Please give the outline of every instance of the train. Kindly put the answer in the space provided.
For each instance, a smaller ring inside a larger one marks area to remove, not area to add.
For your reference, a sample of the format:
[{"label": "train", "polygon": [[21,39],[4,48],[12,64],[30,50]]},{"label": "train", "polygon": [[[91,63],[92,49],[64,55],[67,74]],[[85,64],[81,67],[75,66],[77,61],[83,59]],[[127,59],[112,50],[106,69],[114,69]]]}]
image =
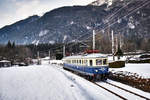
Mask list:
[{"label": "train", "polygon": [[81,55],[69,56],[65,57],[61,60],[63,60],[63,68],[67,70],[69,70],[83,76],[89,80],[107,80],[107,79],[109,72],[108,60],[108,56],[105,54],[98,53],[94,53],[92,54],[87,54]]}]

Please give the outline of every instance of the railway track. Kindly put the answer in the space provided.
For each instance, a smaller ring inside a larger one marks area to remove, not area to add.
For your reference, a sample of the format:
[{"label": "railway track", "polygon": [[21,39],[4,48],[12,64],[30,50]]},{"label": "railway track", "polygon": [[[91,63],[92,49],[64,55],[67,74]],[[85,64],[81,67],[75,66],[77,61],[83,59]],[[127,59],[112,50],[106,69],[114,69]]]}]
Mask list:
[{"label": "railway track", "polygon": [[[139,100],[150,100],[150,98],[148,98],[146,97],[131,91],[123,88],[114,84],[110,83],[106,81],[107,82],[91,82],[96,85],[97,85],[97,86],[102,88],[115,95],[119,97],[120,99],[125,100],[129,100],[129,97],[128,96],[131,95],[132,97],[133,98]],[[115,92],[111,89],[109,88],[105,85],[103,84],[106,84],[110,86],[108,87],[112,86],[110,87],[117,88],[117,90],[121,91],[125,91],[124,92],[118,93],[115,91]],[[124,93],[126,92],[128,95],[127,96],[123,94]]]},{"label": "railway track", "polygon": [[[150,100],[150,98],[148,98],[146,97],[131,91],[116,85],[106,81],[105,82],[101,81],[103,82],[97,82],[89,81],[91,82],[101,88],[102,88],[111,93],[123,100],[129,100],[129,97],[127,96],[131,95],[129,96],[133,96],[134,99],[139,100]],[[115,88],[119,91],[124,91],[121,93],[118,93],[112,89],[107,87],[106,84],[110,86],[108,87],[112,86],[111,87]],[[129,95],[126,95],[122,94],[126,92],[126,94],[128,94]],[[75,74],[81,77],[81,76],[75,73],[73,74]],[[90,80],[85,79],[88,81]],[[71,72],[70,70],[69,72]]]},{"label": "railway track", "polygon": [[120,95],[114,92],[109,89],[105,88],[105,87],[94,82],[91,82],[96,85],[97,85],[97,86],[102,88],[115,95],[120,98],[124,100],[129,100]]},{"label": "railway track", "polygon": [[140,97],[147,100],[150,100],[150,98],[148,98],[144,96],[140,95],[136,93],[126,89],[118,86],[114,84],[107,82],[106,83],[108,84],[118,88],[130,93]]}]

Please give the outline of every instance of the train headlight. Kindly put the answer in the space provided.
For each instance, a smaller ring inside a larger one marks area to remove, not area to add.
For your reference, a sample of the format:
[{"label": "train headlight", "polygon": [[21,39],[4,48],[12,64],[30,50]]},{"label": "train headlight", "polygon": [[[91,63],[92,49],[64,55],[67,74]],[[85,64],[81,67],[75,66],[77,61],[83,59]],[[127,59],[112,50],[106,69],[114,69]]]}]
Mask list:
[{"label": "train headlight", "polygon": [[98,70],[95,70],[95,72],[98,72]]}]

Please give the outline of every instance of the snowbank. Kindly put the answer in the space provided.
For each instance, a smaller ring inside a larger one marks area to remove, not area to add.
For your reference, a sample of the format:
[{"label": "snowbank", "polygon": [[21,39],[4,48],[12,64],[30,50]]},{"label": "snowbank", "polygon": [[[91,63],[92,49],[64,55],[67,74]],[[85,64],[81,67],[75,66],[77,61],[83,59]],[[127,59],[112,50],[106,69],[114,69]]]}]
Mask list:
[{"label": "snowbank", "polygon": [[121,68],[110,68],[110,72],[111,70],[116,71],[125,71],[133,73],[136,73],[140,76],[144,78],[150,78],[150,64],[126,64],[125,67]]}]

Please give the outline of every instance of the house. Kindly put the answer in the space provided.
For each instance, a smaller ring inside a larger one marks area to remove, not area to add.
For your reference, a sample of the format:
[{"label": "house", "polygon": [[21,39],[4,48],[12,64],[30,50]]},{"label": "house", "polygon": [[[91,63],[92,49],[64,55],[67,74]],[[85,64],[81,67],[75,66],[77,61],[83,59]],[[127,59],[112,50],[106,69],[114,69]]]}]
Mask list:
[{"label": "house", "polygon": [[5,60],[1,60],[0,63],[0,67],[10,67],[11,65],[11,61]]}]

